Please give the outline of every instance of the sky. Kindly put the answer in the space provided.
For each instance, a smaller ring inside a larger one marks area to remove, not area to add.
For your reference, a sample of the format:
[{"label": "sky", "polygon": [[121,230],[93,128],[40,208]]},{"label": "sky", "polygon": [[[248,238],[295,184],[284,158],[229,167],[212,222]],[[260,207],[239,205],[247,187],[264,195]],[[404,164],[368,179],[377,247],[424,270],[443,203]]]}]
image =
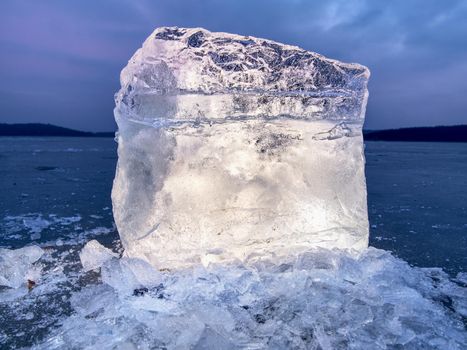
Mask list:
[{"label": "sky", "polygon": [[329,0],[325,1],[301,0],[168,0],[164,1],[134,0],[1,0],[0,8],[0,122],[14,123],[43,122],[89,131],[112,131],[117,129],[113,119],[114,95],[119,88],[119,73],[134,52],[157,26],[203,27],[209,30],[255,36],[295,45],[346,62],[357,62],[367,66],[371,69],[370,91],[365,128],[376,129],[418,126],[467,124],[467,0]]}]

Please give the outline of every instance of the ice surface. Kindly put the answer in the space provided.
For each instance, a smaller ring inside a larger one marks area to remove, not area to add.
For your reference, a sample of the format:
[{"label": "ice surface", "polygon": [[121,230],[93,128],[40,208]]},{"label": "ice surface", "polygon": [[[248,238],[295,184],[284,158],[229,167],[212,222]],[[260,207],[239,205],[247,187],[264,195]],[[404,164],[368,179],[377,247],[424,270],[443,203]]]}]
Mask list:
[{"label": "ice surface", "polygon": [[31,240],[39,240],[43,232],[48,229],[55,230],[64,226],[69,226],[78,222],[82,219],[80,215],[65,217],[60,217],[54,214],[49,214],[47,217],[40,213],[29,213],[24,215],[14,216],[6,216],[4,219],[4,229],[9,238],[20,237],[22,236],[18,234],[26,230],[29,232]]},{"label": "ice surface", "polygon": [[361,130],[365,112],[369,71],[361,65],[342,63],[299,48],[267,40],[222,33],[212,33],[203,29],[159,28],[153,32],[121,72],[121,88],[116,97],[115,117],[118,124],[118,165],[112,195],[116,224],[127,256],[143,259],[160,269],[175,269],[214,262],[251,261],[255,257],[283,257],[317,247],[363,250],[368,245],[368,227],[362,134]]},{"label": "ice surface", "polygon": [[38,276],[39,271],[35,270],[32,265],[35,262],[40,259],[44,252],[39,246],[28,246],[22,248],[13,250],[0,248],[0,286],[5,286],[13,288],[17,288],[23,285],[26,285],[28,279],[35,280]]},{"label": "ice surface", "polygon": [[[105,284],[89,286],[74,294],[70,300],[74,313],[60,322],[60,327],[52,331],[36,349],[88,348],[117,349],[313,349],[465,349],[467,345],[467,334],[464,327],[467,307],[466,288],[461,281],[453,282],[439,269],[422,269],[414,268],[385,251],[369,248],[358,257],[341,251],[318,249],[290,257],[279,264],[274,260],[265,259],[233,265],[211,264],[208,268],[200,267],[180,271],[160,273],[156,281],[144,281],[147,291],[138,294],[120,289],[118,282],[116,290]],[[120,269],[122,282],[133,279],[135,270],[144,271],[138,263],[130,269]],[[112,259],[113,264],[118,264],[118,259]]]},{"label": "ice surface", "polygon": [[85,271],[96,269],[100,267],[107,261],[113,258],[118,257],[118,255],[114,253],[109,249],[103,246],[96,240],[91,240],[84,246],[80,253],[80,258],[83,269]]}]

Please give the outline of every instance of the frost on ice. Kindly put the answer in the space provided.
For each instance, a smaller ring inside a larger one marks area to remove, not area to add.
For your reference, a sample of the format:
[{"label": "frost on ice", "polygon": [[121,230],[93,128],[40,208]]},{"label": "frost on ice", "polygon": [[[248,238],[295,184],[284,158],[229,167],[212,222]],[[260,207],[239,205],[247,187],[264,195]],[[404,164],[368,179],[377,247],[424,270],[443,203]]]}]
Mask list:
[{"label": "frost on ice", "polygon": [[368,68],[356,64],[345,64],[299,48],[267,40],[222,33],[212,33],[202,29],[158,28],[144,43],[121,72],[121,88],[116,97],[115,117],[118,124],[119,159],[112,195],[115,219],[127,257],[144,259],[158,268],[175,269],[214,262],[250,261],[264,257],[280,259],[317,247],[362,250],[368,245],[368,227],[362,134],[367,95]]},{"label": "frost on ice", "polygon": [[0,248],[0,286],[5,286],[13,288],[17,288],[23,285],[25,285],[28,279],[35,280],[40,272],[33,268],[33,263],[40,259],[44,252],[39,246],[28,246],[18,249],[12,250]]}]

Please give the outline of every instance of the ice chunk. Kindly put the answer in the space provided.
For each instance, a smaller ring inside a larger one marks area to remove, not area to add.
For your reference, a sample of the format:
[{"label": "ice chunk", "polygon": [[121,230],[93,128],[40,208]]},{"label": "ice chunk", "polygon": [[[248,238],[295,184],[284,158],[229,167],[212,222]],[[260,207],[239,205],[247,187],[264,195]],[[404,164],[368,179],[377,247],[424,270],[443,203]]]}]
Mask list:
[{"label": "ice chunk", "polygon": [[44,252],[39,246],[28,246],[18,249],[12,250],[0,248],[0,286],[5,286],[13,288],[17,288],[23,285],[25,285],[28,279],[34,280],[38,277],[38,273],[32,266],[33,263],[40,259]]},{"label": "ice chunk", "polygon": [[118,257],[118,255],[114,253],[109,249],[103,246],[96,240],[91,240],[85,245],[79,254],[82,266],[84,271],[89,271],[100,267],[107,261],[113,258]]},{"label": "ice chunk", "polygon": [[152,33],[121,72],[121,88],[116,97],[115,117],[118,124],[118,164],[112,195],[115,221],[127,256],[141,258],[160,268],[175,269],[202,263],[243,261],[269,256],[281,257],[318,247],[362,250],[368,244],[368,227],[362,132],[367,96],[368,69],[358,64],[345,64],[299,48],[267,40],[224,33],[212,33],[203,29],[159,28]]}]

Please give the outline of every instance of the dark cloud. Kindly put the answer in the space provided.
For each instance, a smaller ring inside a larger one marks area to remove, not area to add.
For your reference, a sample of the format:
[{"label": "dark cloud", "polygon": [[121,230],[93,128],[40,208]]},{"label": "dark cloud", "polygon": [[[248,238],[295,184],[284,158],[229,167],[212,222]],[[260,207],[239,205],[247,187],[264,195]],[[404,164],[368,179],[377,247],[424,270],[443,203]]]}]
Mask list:
[{"label": "dark cloud", "polygon": [[411,0],[376,1],[372,0],[330,0],[326,1],[274,0],[251,0],[223,1],[217,0],[153,1],[121,0],[79,1],[45,0],[41,1],[2,0],[0,7],[0,121],[9,122],[43,121],[88,130],[106,130],[114,128],[112,113],[114,92],[118,89],[119,72],[134,52],[155,27],[164,25],[199,26],[215,31],[223,31],[262,37],[297,45],[333,58],[367,65],[372,71],[366,128],[381,128],[402,126],[467,123],[467,19],[467,1]]}]

